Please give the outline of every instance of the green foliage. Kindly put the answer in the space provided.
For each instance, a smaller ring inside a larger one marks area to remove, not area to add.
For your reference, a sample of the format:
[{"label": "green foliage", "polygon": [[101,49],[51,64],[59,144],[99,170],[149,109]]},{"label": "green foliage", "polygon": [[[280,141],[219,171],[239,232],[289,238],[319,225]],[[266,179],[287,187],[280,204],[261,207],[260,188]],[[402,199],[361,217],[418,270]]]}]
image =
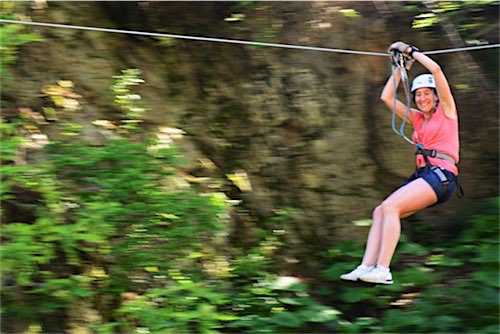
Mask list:
[{"label": "green foliage", "polygon": [[21,122],[8,123],[0,118],[0,136],[2,143],[0,146],[0,157],[2,160],[4,162],[13,160],[18,152],[19,146],[22,142],[22,139],[16,135],[16,130]]},{"label": "green foliage", "polygon": [[166,287],[150,289],[146,294],[135,299],[124,303],[117,311],[118,323],[121,332],[136,332],[141,329],[156,333],[216,333],[216,329],[223,327],[223,322],[233,320],[234,316],[226,315],[217,309],[229,302],[225,294],[218,291],[216,286],[201,282],[195,282],[184,277],[180,280],[175,280]]},{"label": "green foliage", "polygon": [[72,194],[78,197],[82,207],[74,217],[77,222],[89,226],[93,225],[108,238],[118,238],[110,252],[116,257],[117,265],[113,270],[118,270],[122,273],[150,266],[158,266],[163,270],[168,269],[169,261],[185,255],[187,250],[199,249],[213,234],[225,228],[222,220],[217,217],[224,209],[224,201],[217,200],[217,194],[197,194],[190,190],[180,191],[170,190],[165,186],[176,177],[168,166],[175,158],[175,150],[165,150],[161,153],[151,154],[144,145],[133,143],[123,139],[112,140],[104,147],[90,147],[80,142],[52,145],[47,149],[58,177],[72,181],[66,183]]},{"label": "green foliage", "polygon": [[[204,277],[203,268],[195,254],[203,254],[203,248],[217,243],[226,228],[226,199],[222,193],[201,193],[192,188],[179,188],[176,173],[179,155],[175,147],[150,149],[157,141],[133,142],[128,139],[113,139],[100,146],[92,146],[78,139],[78,133],[62,142],[54,142],[46,147],[46,155],[35,164],[21,166],[10,163],[18,154],[23,141],[17,134],[18,123],[6,123],[2,121],[0,129],[2,133],[1,197],[3,205],[10,202],[33,213],[31,221],[17,222],[14,215],[1,229],[2,278],[9,283],[2,288],[3,312],[7,317],[14,315],[33,323],[48,315],[64,312],[82,300],[100,300],[110,293],[114,295],[130,291],[146,292],[143,298],[148,298],[158,290],[153,290],[156,284],[170,282],[164,274],[180,267],[192,272],[199,280]],[[31,196],[27,204],[21,203],[16,188]],[[126,78],[120,78],[125,88],[134,82],[135,71]],[[206,314],[208,320],[212,314],[211,305],[198,311]],[[197,282],[189,291],[204,291]],[[123,98],[129,111],[132,107]],[[203,329],[212,325],[200,325]],[[181,290],[172,290],[174,295]],[[212,259],[206,255],[206,262]]]},{"label": "green foliage", "polygon": [[498,6],[498,1],[484,0],[486,1],[464,1],[460,2],[454,1],[443,1],[435,2],[436,8],[431,10],[421,5],[422,6],[411,7],[413,11],[419,12],[421,14],[416,15],[412,24],[412,28],[417,29],[428,29],[440,24],[443,17],[457,23],[456,24],[458,29],[465,37],[475,35],[487,26],[487,22],[478,15],[477,14],[491,9],[495,6]]},{"label": "green foliage", "polygon": [[[228,243],[228,208],[224,194],[190,186],[179,187],[181,153],[174,147],[153,150],[156,140],[110,139],[98,147],[79,139],[77,126],[68,122],[63,130],[72,134],[62,142],[55,142],[45,147],[45,156],[33,164],[23,166],[12,163],[20,153],[23,140],[18,134],[19,123],[0,122],[2,155],[0,193],[2,204],[15,203],[20,209],[33,213],[31,221],[12,218],[2,225],[0,250],[2,258],[1,275],[5,283],[2,288],[3,316],[15,316],[34,326],[53,314],[65,314],[85,301],[102,314],[102,320],[88,320],[87,327],[99,333],[147,332],[156,333],[216,333],[220,332],[265,333],[339,332],[343,333],[396,332],[473,332],[492,333],[498,322],[498,197],[484,207],[481,214],[467,219],[468,228],[444,248],[428,247],[414,242],[403,236],[396,255],[394,269],[395,285],[373,288],[349,288],[338,284],[338,276],[358,264],[364,249],[359,243],[341,242],[324,254],[322,259],[330,265],[319,273],[320,279],[309,286],[307,281],[290,275],[289,268],[277,260],[284,251],[287,224],[296,212],[293,208],[281,208],[259,229],[253,229],[255,240],[241,248]],[[122,135],[137,130],[143,115],[142,110],[134,109],[139,98],[129,88],[142,82],[137,71],[124,71],[113,87],[117,96],[116,101],[131,121],[122,128]],[[29,200],[23,203],[19,191],[29,195]]]},{"label": "green foliage", "polygon": [[247,286],[238,294],[233,302],[237,310],[238,318],[227,326],[240,332],[251,333],[303,332],[320,325],[331,329],[336,328],[339,312],[330,307],[320,304],[310,297],[308,286],[297,278],[288,276],[270,276],[266,278],[262,278],[255,283]]},{"label": "green foliage", "polygon": [[[124,138],[110,139],[101,146],[93,146],[79,139],[78,131],[71,131],[74,135],[46,146],[44,157],[29,165],[2,164],[2,201],[19,201],[17,188],[32,195],[25,207],[33,213],[32,220],[20,222],[11,217],[1,230],[2,277],[9,283],[2,290],[3,312],[8,318],[14,315],[36,326],[44,317],[64,313],[85,301],[105,310],[109,317],[102,323],[89,321],[88,326],[101,333],[147,331],[161,333],[213,333],[225,328],[240,332],[259,332],[303,331],[315,326],[335,328],[339,312],[315,301],[308,293],[309,288],[297,278],[273,274],[274,255],[283,245],[279,238],[284,232],[283,222],[295,213],[290,207],[278,211],[268,224],[273,233],[261,230],[255,245],[248,251],[235,248],[226,254],[221,251],[228,248],[224,236],[228,233],[226,197],[222,193],[202,191],[192,187],[179,187],[177,168],[181,155],[174,146],[166,147],[151,139],[139,142]],[[15,159],[23,141],[17,134],[18,123],[2,123],[2,157],[8,161]],[[138,72],[132,71],[119,77],[114,87],[118,102],[127,110],[133,108],[135,97],[131,99],[128,87],[137,83]],[[109,300],[111,295],[113,302],[102,306],[101,301]],[[68,123],[65,132],[75,127]]]},{"label": "green foliage", "polygon": [[345,9],[340,9],[339,12],[343,15],[349,18],[358,18],[361,16],[359,12],[358,13],[355,9],[347,8]]},{"label": "green foliage", "polygon": [[[499,279],[498,275],[499,261],[499,252],[498,197],[488,202],[482,209],[482,213],[469,218],[470,226],[445,249],[430,249],[411,242],[405,236],[400,241],[393,271],[395,282],[393,286],[373,288],[349,288],[341,287],[321,290],[322,294],[328,296],[337,296],[339,302],[338,309],[349,314],[353,321],[339,321],[341,332],[354,333],[383,332],[440,333],[494,333],[498,331],[499,301],[498,297]],[[343,242],[324,255],[333,263],[321,273],[328,280],[337,281],[340,274],[352,269],[360,261],[356,250],[362,246],[355,243]],[[358,311],[360,304],[380,313],[374,318],[366,318],[363,312]]]},{"label": "green foliage", "polygon": [[4,81],[11,78],[11,72],[8,70],[8,66],[14,64],[16,60],[19,46],[32,42],[42,40],[40,36],[30,33],[24,33],[25,27],[17,24],[0,24],[0,79],[2,77],[0,89],[4,91],[6,82]]},{"label": "green foliage", "polygon": [[[29,319],[35,318],[40,314],[66,308],[79,298],[90,296],[92,292],[87,289],[77,275],[71,275],[66,271],[79,264],[78,251],[83,249],[81,242],[96,242],[92,227],[68,223],[64,218],[67,211],[68,202],[60,191],[57,179],[42,166],[30,167],[6,166],[2,165],[2,201],[16,200],[10,190],[14,185],[18,188],[28,190],[40,196],[38,203],[29,205],[37,214],[36,221],[29,223],[25,222],[21,223],[14,222],[3,225],[1,230],[2,242],[0,249],[2,258],[1,275],[8,282],[13,283],[3,286],[2,295],[4,309],[5,313],[14,312]],[[65,269],[59,268],[57,264],[62,261]],[[38,299],[38,303],[29,303],[32,298]]]},{"label": "green foliage", "polygon": [[[84,273],[89,270],[82,257],[95,259],[98,263],[108,256],[113,256],[113,263],[105,267],[105,276],[109,275],[113,280],[109,285],[121,292],[135,289],[132,278],[154,271],[165,272],[195,250],[199,250],[213,239],[215,234],[224,229],[224,220],[219,217],[225,209],[225,201],[217,194],[198,194],[191,190],[178,191],[164,188],[173,172],[168,167],[170,162],[175,161],[175,152],[171,150],[153,154],[143,145],[122,139],[110,141],[105,147],[91,147],[81,141],[51,144],[47,149],[48,159],[38,166],[29,168],[21,175],[14,175],[11,182],[40,194],[39,204],[34,205],[37,213],[36,221],[31,224],[21,223],[10,223],[2,228],[2,276],[14,280],[15,285],[4,289],[4,300],[14,301],[20,292],[44,301],[35,305],[29,303],[22,306],[34,317],[44,313],[66,308],[80,298],[87,298],[98,292],[85,286],[91,278]],[[21,306],[7,303],[6,308],[8,312]]]},{"label": "green foliage", "polygon": [[139,94],[134,93],[130,90],[130,86],[135,86],[145,82],[140,77],[141,71],[137,69],[128,69],[122,70],[122,74],[114,77],[115,81],[111,88],[111,89],[115,95],[114,101],[124,113],[124,118],[120,127],[126,131],[138,131],[138,126],[142,121],[146,110]]}]

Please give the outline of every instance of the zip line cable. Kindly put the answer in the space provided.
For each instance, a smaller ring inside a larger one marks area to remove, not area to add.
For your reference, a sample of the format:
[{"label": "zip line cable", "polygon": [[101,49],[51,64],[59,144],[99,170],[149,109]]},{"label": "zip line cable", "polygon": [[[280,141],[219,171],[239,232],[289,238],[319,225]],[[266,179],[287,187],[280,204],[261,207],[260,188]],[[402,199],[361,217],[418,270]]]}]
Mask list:
[{"label": "zip line cable", "polygon": [[[177,39],[193,40],[200,41],[224,43],[281,48],[305,50],[312,51],[329,52],[351,54],[375,56],[388,56],[387,53],[361,51],[353,50],[328,48],[324,47],[316,47],[300,45],[273,43],[260,42],[230,39],[197,36],[170,34],[117,29],[61,24],[12,20],[0,19],[0,22],[5,23],[29,25],[46,27],[93,31],[111,33],[116,33],[156,37],[167,37]],[[468,51],[483,49],[498,48],[500,44],[493,44],[456,48],[421,52],[425,54],[433,54]]]},{"label": "zip line cable", "polygon": [[126,30],[103,28],[83,26],[46,23],[10,20],[0,19],[0,22],[8,23],[29,25],[72,29],[104,32],[111,33],[117,33],[146,36],[159,37],[168,37],[176,39],[181,39],[201,41],[225,43],[248,45],[256,46],[275,47],[293,49],[297,49],[313,51],[347,53],[378,56],[386,56],[385,53],[370,52],[350,50],[326,48],[287,44],[269,43],[230,39],[215,38],[209,37],[201,37],[195,36],[160,33]]}]

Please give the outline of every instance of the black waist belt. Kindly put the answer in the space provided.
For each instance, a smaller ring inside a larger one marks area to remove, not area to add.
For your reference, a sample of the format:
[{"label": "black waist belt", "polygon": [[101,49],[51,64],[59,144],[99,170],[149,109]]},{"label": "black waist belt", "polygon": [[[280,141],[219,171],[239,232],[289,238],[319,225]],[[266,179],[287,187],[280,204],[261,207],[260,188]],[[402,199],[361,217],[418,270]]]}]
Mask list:
[{"label": "black waist belt", "polygon": [[452,157],[446,154],[438,152],[439,151],[421,148],[417,148],[416,155],[420,154],[424,156],[425,157],[439,158],[442,159],[449,161],[456,165],[457,163]]}]

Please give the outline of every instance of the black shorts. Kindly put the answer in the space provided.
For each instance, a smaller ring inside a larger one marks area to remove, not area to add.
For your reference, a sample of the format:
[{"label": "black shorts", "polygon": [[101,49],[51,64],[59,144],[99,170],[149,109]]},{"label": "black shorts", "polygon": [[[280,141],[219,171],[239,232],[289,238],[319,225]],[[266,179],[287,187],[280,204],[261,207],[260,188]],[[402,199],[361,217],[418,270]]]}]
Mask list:
[{"label": "black shorts", "polygon": [[435,166],[430,167],[423,167],[416,170],[401,186],[401,187],[419,178],[423,178],[432,188],[436,194],[437,198],[437,202],[434,205],[440,204],[445,202],[450,199],[456,186],[457,181],[455,175],[451,172],[445,169]]}]

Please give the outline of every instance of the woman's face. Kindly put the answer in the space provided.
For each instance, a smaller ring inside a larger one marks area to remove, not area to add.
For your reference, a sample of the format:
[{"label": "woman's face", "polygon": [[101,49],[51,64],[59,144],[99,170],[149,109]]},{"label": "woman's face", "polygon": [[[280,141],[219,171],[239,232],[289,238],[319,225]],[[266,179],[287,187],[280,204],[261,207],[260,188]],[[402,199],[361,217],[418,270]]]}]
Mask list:
[{"label": "woman's face", "polygon": [[424,112],[425,113],[431,112],[436,105],[437,100],[437,96],[434,94],[434,90],[431,88],[427,88],[423,87],[425,88],[420,88],[416,90],[415,95],[415,102],[420,111]]}]

